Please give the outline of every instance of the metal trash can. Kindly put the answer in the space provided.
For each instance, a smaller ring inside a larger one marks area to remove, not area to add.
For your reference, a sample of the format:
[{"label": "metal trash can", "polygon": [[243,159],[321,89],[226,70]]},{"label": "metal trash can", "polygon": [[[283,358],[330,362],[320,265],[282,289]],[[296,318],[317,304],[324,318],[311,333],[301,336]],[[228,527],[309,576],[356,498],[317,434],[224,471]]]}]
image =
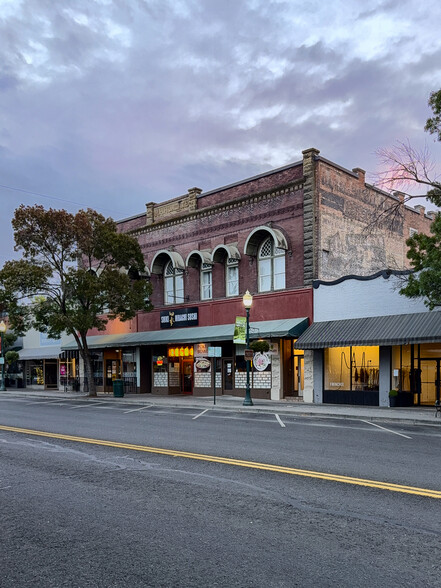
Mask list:
[{"label": "metal trash can", "polygon": [[116,379],[114,380],[113,381],[113,393],[114,397],[124,397],[124,381],[121,379]]}]

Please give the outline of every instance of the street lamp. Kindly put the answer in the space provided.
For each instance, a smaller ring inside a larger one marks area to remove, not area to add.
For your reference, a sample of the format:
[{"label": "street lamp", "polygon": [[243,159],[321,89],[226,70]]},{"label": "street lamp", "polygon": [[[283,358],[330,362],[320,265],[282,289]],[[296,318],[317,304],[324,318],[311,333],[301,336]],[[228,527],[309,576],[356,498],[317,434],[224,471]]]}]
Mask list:
[{"label": "street lamp", "polygon": [[4,333],[6,332],[7,328],[5,322],[2,320],[0,323],[1,348],[2,369],[1,372],[1,380],[0,391],[6,391],[5,382],[5,364],[4,341]]},{"label": "street lamp", "polygon": [[[249,346],[249,316],[250,310],[252,303],[253,298],[249,291],[247,290],[243,297],[243,303],[246,310],[246,349],[248,352]],[[243,404],[245,406],[252,406],[253,404],[251,397],[250,390],[250,360],[246,358],[246,391],[245,398]]]}]

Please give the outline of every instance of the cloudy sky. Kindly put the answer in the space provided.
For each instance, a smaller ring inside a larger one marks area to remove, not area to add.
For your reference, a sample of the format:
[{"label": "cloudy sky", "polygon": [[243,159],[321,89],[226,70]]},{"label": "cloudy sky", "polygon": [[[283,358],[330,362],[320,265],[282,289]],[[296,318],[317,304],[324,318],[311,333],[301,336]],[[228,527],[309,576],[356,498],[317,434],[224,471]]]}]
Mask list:
[{"label": "cloudy sky", "polygon": [[179,196],[195,185],[206,191],[301,159],[301,150],[316,146],[323,156],[347,168],[360,167],[373,175],[380,164],[374,151],[408,138],[417,149],[427,143],[435,159],[441,161],[441,147],[422,129],[431,112],[426,104],[431,91],[441,89],[441,3],[437,0],[308,0],[0,0],[0,265],[14,255],[10,219],[19,203],[74,210],[90,207],[117,219],[143,212],[145,203]]}]

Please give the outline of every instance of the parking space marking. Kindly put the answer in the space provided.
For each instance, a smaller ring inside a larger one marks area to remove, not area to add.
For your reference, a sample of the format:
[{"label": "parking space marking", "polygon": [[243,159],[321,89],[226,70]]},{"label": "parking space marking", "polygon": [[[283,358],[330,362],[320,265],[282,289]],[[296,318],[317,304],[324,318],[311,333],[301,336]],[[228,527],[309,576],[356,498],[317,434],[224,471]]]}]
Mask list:
[{"label": "parking space marking", "polygon": [[210,409],[205,409],[205,410],[195,416],[194,416],[192,420],[194,420],[198,418],[207,412]]},{"label": "parking space marking", "polygon": [[384,427],[375,423],[368,421],[367,421],[360,419],[360,421],[365,423],[379,428],[386,431],[405,438],[408,439],[412,439],[412,437],[408,436],[403,434]]},{"label": "parking space marking", "polygon": [[59,399],[44,401],[38,400],[34,400],[30,402],[25,402],[25,405],[42,404],[62,404],[67,401],[63,400],[65,399],[60,399],[59,397]]},{"label": "parking space marking", "polygon": [[283,423],[278,414],[275,414],[275,416],[281,427],[285,428],[286,425]]},{"label": "parking space marking", "polygon": [[107,401],[93,401],[88,404],[83,404],[78,406],[70,407],[70,410],[91,407],[96,407],[100,405],[105,403]]},{"label": "parking space marking", "polygon": [[126,414],[133,412],[140,411],[151,407],[154,405],[146,405],[141,407],[133,409],[132,409],[125,411],[123,411],[125,415]]}]

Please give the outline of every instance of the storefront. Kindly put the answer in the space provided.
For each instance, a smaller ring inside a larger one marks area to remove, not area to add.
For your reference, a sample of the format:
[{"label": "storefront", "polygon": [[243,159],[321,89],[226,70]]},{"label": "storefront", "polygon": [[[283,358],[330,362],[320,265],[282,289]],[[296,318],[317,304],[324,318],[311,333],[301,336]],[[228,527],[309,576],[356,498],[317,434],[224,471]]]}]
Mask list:
[{"label": "storefront", "polygon": [[358,404],[372,406],[389,406],[389,390],[397,390],[400,406],[433,405],[440,400],[441,374],[441,311],[428,312],[313,323],[298,340],[295,345],[312,351],[310,358],[313,364],[314,375],[313,380],[315,402],[339,404]]},{"label": "storefront", "polygon": [[[176,328],[157,331],[87,337],[89,348],[93,350],[95,382],[105,391],[110,391],[114,379],[122,377],[126,391],[126,381],[133,381],[132,392],[166,394],[191,394],[197,396],[212,394],[215,386],[217,394],[245,395],[246,373],[245,345],[233,343],[234,324],[212,326]],[[253,397],[281,399],[287,390],[287,395],[300,395],[303,384],[303,354],[293,349],[293,342],[308,326],[307,317],[250,323],[251,338],[268,340],[269,352],[255,353],[251,364],[250,383]],[[74,349],[75,342],[63,346],[64,350]]]},{"label": "storefront", "polygon": [[21,373],[17,375],[17,380],[20,380],[23,386],[36,389],[58,389],[59,385],[59,363],[60,345],[44,348],[25,348],[19,351],[20,360],[19,363],[22,369]]}]

